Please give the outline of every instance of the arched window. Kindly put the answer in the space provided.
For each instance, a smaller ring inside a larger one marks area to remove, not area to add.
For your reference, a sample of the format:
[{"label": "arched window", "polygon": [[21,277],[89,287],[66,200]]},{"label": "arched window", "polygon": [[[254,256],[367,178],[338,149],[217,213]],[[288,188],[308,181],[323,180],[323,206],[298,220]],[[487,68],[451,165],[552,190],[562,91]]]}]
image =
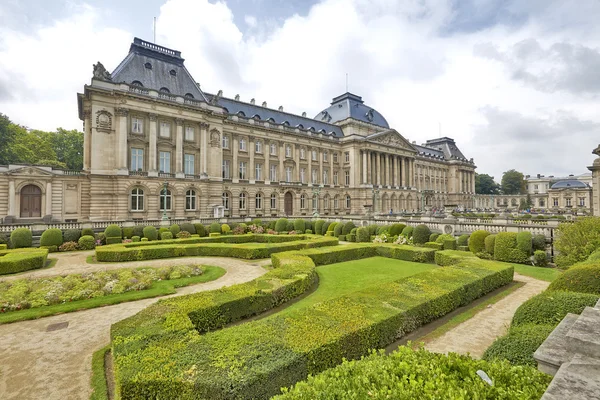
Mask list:
[{"label": "arched window", "polygon": [[242,210],[246,210],[247,206],[247,197],[245,192],[241,192],[239,196],[239,209]]},{"label": "arched window", "polygon": [[194,99],[194,98],[193,94],[189,93],[186,93],[184,96],[184,97],[192,99]]},{"label": "arched window", "polygon": [[306,194],[302,194],[300,198],[300,208],[302,209],[306,209]]},{"label": "arched window", "polygon": [[277,197],[275,193],[272,193],[270,197],[270,208],[272,209],[276,209],[277,205]]},{"label": "arched window", "polygon": [[144,190],[140,188],[134,188],[131,192],[131,211],[143,211],[144,209]]},{"label": "arched window", "polygon": [[228,192],[223,192],[222,195],[222,200],[223,206],[225,210],[229,210],[230,208],[230,196]]},{"label": "arched window", "polygon": [[170,93],[170,90],[169,89],[165,87],[161,87],[159,91],[162,93],[168,93],[166,94]]},{"label": "arched window", "polygon": [[348,195],[346,195],[345,200],[345,205],[347,209],[351,208],[351,197]]},{"label": "arched window", "polygon": [[186,191],[186,211],[191,211],[196,210],[196,194],[195,190],[191,189],[190,189]]},{"label": "arched window", "polygon": [[134,81],[130,84],[133,86],[139,87],[143,87],[143,84],[139,81],[135,80],[137,81]]},{"label": "arched window", "polygon": [[162,211],[170,211],[172,208],[172,195],[170,190],[168,189],[162,189],[159,196],[160,196],[160,208],[158,208]]},{"label": "arched window", "polygon": [[243,111],[240,111],[236,114],[239,116],[244,117],[246,116],[244,112]]},{"label": "arched window", "polygon": [[255,207],[257,210],[261,210],[263,207],[263,196],[261,193],[257,193],[255,197]]}]

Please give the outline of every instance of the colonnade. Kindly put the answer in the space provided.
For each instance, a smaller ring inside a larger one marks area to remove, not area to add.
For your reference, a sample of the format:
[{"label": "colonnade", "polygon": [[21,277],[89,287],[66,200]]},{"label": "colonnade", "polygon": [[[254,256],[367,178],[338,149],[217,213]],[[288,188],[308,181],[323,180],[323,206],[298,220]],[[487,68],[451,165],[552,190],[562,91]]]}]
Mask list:
[{"label": "colonnade", "polygon": [[361,163],[361,183],[369,185],[393,187],[414,187],[414,159],[397,155],[369,150],[362,150]]}]

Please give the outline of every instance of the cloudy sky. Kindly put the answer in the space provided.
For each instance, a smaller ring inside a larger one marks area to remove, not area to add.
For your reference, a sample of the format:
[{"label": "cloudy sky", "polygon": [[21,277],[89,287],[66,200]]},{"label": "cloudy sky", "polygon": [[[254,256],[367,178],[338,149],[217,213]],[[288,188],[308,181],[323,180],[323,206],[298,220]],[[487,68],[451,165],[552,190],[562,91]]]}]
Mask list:
[{"label": "cloudy sky", "polygon": [[91,78],[93,64],[99,60],[111,71],[124,58],[134,35],[152,41],[153,17],[157,17],[157,43],[182,51],[188,68],[203,90],[214,93],[222,89],[225,96],[266,101],[272,108],[281,105],[288,111],[313,115],[327,107],[332,98],[345,91],[345,74],[349,74],[349,89],[383,114],[393,128],[417,144],[440,135],[453,137],[468,158],[473,157],[480,173],[489,173],[499,180],[504,170],[515,168],[527,174],[563,175],[584,173],[593,160],[591,152],[600,142],[600,23],[600,1],[594,0],[139,0],[1,0],[0,5],[0,110],[14,121],[31,128],[50,130],[60,127],[82,129],[77,116],[76,95]]}]

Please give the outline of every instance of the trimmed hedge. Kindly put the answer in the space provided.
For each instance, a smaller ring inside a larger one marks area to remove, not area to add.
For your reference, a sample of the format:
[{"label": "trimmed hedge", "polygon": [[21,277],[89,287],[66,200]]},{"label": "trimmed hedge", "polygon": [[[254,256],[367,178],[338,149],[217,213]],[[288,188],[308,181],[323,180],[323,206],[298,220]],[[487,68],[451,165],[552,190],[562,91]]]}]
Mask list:
[{"label": "trimmed hedge", "polygon": [[77,242],[81,236],[81,230],[77,229],[68,229],[70,230],[66,230],[63,234],[64,242]]},{"label": "trimmed hedge", "polygon": [[460,246],[468,246],[470,235],[466,234],[462,234],[464,235],[460,235],[457,239],[457,245]]},{"label": "trimmed hedge", "polygon": [[275,226],[275,231],[280,232],[278,233],[285,232],[287,228],[288,220],[285,218],[281,218],[277,220]]},{"label": "trimmed hedge", "polygon": [[517,234],[517,248],[529,257],[532,253],[532,235],[530,232],[526,231],[522,231]]},{"label": "trimmed hedge", "polygon": [[191,234],[196,234],[196,229],[194,225],[190,223],[182,223],[180,227],[180,231],[185,231]]},{"label": "trimmed hedge", "polygon": [[406,226],[402,231],[402,235],[407,237],[408,238],[412,237],[413,235],[414,228],[411,226]]},{"label": "trimmed hedge", "polygon": [[[517,247],[517,237],[519,234],[512,232],[501,232],[496,235],[494,250],[494,259],[499,261],[519,263],[526,263],[529,258],[529,254],[525,253],[522,249]],[[522,240],[524,236],[521,236]]]},{"label": "trimmed hedge", "polygon": [[393,236],[397,236],[401,234],[406,226],[405,224],[397,223],[392,225],[390,229],[390,235]]},{"label": "trimmed hedge", "polygon": [[158,234],[157,229],[153,226],[147,226],[143,228],[143,236],[149,240],[152,241],[158,240]]},{"label": "trimmed hedge", "polygon": [[344,223],[342,222],[341,222],[335,225],[333,232],[334,232],[333,235],[337,237],[339,237],[341,234],[342,236],[342,231],[344,227]]},{"label": "trimmed hedge", "polygon": [[203,237],[207,236],[207,233],[205,228],[203,224],[194,224],[194,227],[197,235],[198,233],[199,237]]},{"label": "trimmed hedge", "polygon": [[117,237],[122,238],[122,231],[120,227],[121,226],[116,225],[112,224],[114,225],[110,225],[105,229],[104,233],[106,238],[112,238]]},{"label": "trimmed hedge", "polygon": [[423,224],[420,224],[415,227],[412,234],[414,244],[419,245],[426,243],[429,239],[431,232],[428,226]]},{"label": "trimmed hedge", "polygon": [[345,223],[342,230],[342,234],[344,235],[348,235],[351,233],[352,229],[355,229],[356,227],[354,223],[350,221],[346,223]]},{"label": "trimmed hedge", "polygon": [[169,240],[173,239],[173,235],[172,232],[168,231],[170,232],[162,232],[160,235],[161,240]]},{"label": "trimmed hedge", "polygon": [[496,235],[494,234],[490,234],[490,235],[486,237],[484,241],[485,247],[485,252],[493,256],[494,254],[495,243]]},{"label": "trimmed hedge", "polygon": [[177,224],[172,224],[169,228],[170,231],[173,237],[175,237],[181,230],[180,226]]},{"label": "trimmed hedge", "polygon": [[532,243],[532,248],[534,251],[539,250],[546,250],[546,239],[545,235],[539,234],[537,234],[533,236]]},{"label": "trimmed hedge", "polygon": [[437,251],[435,254],[435,263],[440,266],[449,266],[458,264],[463,261],[467,259],[472,263],[476,263],[478,259],[475,255],[471,254],[465,254],[464,252],[456,250],[444,250],[442,251]]},{"label": "trimmed hedge", "polygon": [[358,228],[356,235],[356,241],[359,242],[368,242],[370,241],[370,237],[368,228],[362,227],[360,228]]},{"label": "trimmed hedge", "polygon": [[30,229],[26,228],[17,228],[11,232],[10,238],[13,248],[17,249],[22,248],[28,248],[32,246],[32,233]]},{"label": "trimmed hedge", "polygon": [[304,220],[300,219],[296,219],[293,224],[294,224],[294,230],[297,232],[301,233],[305,232],[306,228],[306,225]]},{"label": "trimmed hedge", "polygon": [[122,230],[123,238],[129,239],[134,235],[134,231],[133,227],[124,227]]},{"label": "trimmed hedge", "polygon": [[5,250],[7,249],[7,245],[5,244],[0,244],[0,250]]},{"label": "trimmed hedge", "polygon": [[210,233],[221,233],[221,226],[219,223],[215,222],[214,222],[210,224]]},{"label": "trimmed hedge", "polygon": [[322,235],[323,234],[322,229],[325,222],[324,220],[317,220],[315,223],[315,234],[320,235]]},{"label": "trimmed hedge", "polygon": [[[228,297],[225,292],[236,292],[239,286],[161,301],[114,325],[111,331],[116,387],[122,398],[237,399],[266,398],[277,393],[284,387],[338,364],[344,359],[355,359],[368,353],[370,349],[384,347],[405,334],[511,281],[513,273],[512,267],[480,259],[475,267],[465,263],[432,270],[319,303],[309,307],[275,315],[201,335],[195,329],[195,323],[206,318],[220,325],[230,311],[242,308],[229,306],[222,317],[210,296]],[[312,266],[352,259],[390,252],[394,256],[406,255],[401,246],[368,244],[304,250],[300,252],[278,253],[272,255],[274,269],[259,279],[286,269],[286,265],[296,266],[305,277]],[[250,300],[258,299],[257,294],[241,304],[253,304]]]},{"label": "trimmed hedge", "polygon": [[586,306],[593,307],[599,299],[599,295],[583,293],[556,291],[546,291],[529,299],[520,306],[515,313],[510,326],[516,326],[528,324],[551,325],[556,327],[568,313],[579,314],[583,311]]},{"label": "trimmed hedge", "polygon": [[436,242],[437,239],[440,235],[440,233],[432,233],[429,238],[429,242]]},{"label": "trimmed hedge", "polygon": [[436,242],[425,242],[427,243],[423,244],[424,247],[431,248],[437,250],[442,250],[444,245]]},{"label": "trimmed hedge", "polygon": [[485,250],[485,238],[491,234],[485,230],[478,230],[473,232],[470,237],[468,243],[469,248],[471,252],[475,253],[479,253]]},{"label": "trimmed hedge", "polygon": [[508,360],[511,364],[516,365],[536,367],[537,363],[533,357],[534,353],[554,329],[555,325],[547,325],[526,324],[515,327],[512,327],[507,335],[499,338],[485,351],[482,358],[488,361],[493,361],[499,359],[503,359]]},{"label": "trimmed hedge", "polygon": [[551,283],[547,290],[552,291],[560,290],[584,293],[600,294],[600,262],[583,262],[572,266]]},{"label": "trimmed hedge", "polygon": [[357,242],[356,238],[356,234],[351,234],[353,233],[346,235],[346,240],[350,242]]},{"label": "trimmed hedge", "polygon": [[56,228],[52,228],[44,231],[41,236],[40,241],[40,247],[52,246],[56,246],[57,247],[63,244],[63,240],[62,231]]},{"label": "trimmed hedge", "polygon": [[0,275],[5,274],[10,274],[35,269],[43,268],[47,262],[48,249],[26,248],[21,249],[9,250],[0,250]]},{"label": "trimmed hedge", "polygon": [[91,236],[95,237],[95,233],[93,229],[89,228],[83,228],[81,232],[81,236]]},{"label": "trimmed hedge", "polygon": [[454,236],[450,234],[440,234],[442,235],[438,235],[435,241],[438,243],[443,244],[445,240],[454,240]]},{"label": "trimmed hedge", "polygon": [[86,236],[81,236],[78,241],[78,243],[79,249],[84,250],[93,250],[96,246],[95,238],[93,236],[85,235]]},{"label": "trimmed hedge", "polygon": [[548,257],[545,251],[543,250],[535,250],[534,255],[534,264],[539,267],[547,267],[548,265]]},{"label": "trimmed hedge", "polygon": [[446,250],[456,250],[457,248],[457,244],[456,239],[452,238],[453,239],[445,239],[443,242],[443,249]]}]

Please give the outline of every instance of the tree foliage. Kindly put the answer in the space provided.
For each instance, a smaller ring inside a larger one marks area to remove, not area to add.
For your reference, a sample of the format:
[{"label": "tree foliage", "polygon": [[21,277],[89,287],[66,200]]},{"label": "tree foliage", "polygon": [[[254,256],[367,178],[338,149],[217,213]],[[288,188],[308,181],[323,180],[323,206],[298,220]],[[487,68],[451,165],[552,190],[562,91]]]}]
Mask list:
[{"label": "tree foliage", "polygon": [[557,229],[557,237],[555,241],[555,248],[559,254],[554,258],[558,267],[565,268],[584,260],[595,250],[600,247],[600,218],[596,217],[579,218],[573,223],[561,223]]},{"label": "tree foliage", "polygon": [[499,190],[499,185],[495,182],[493,177],[487,174],[479,174],[475,173],[475,190],[477,194],[497,194]]},{"label": "tree foliage", "polygon": [[516,194],[521,194],[526,192],[526,183],[524,179],[524,175],[520,172],[513,169],[504,172],[501,183],[502,192],[507,195]]}]

